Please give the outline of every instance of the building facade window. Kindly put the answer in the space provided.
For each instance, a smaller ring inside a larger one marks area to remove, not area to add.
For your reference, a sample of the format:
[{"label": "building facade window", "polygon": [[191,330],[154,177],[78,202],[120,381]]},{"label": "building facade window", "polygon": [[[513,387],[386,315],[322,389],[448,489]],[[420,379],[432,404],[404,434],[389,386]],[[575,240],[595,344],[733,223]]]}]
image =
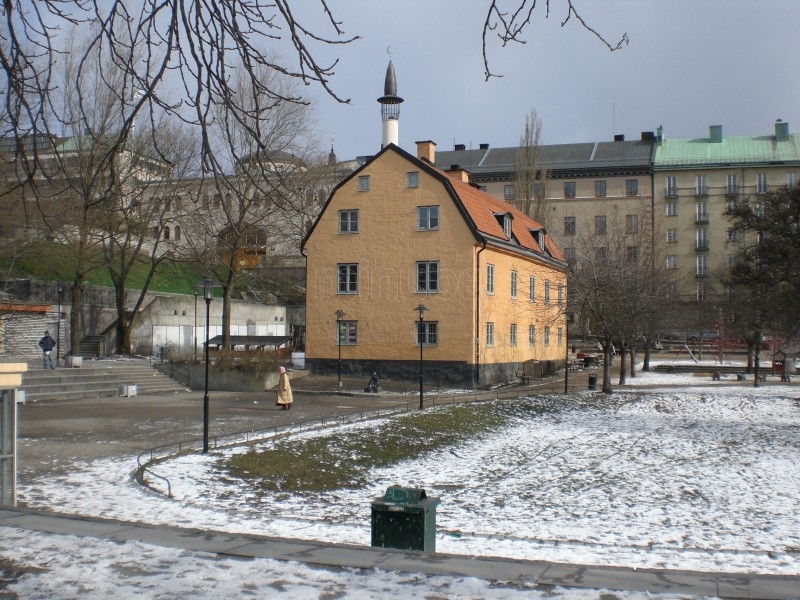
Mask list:
[{"label": "building facade window", "polygon": [[510,201],[514,200],[515,196],[515,187],[511,184],[505,184],[504,187],[504,201]]},{"label": "building facade window", "polygon": [[512,236],[512,219],[510,214],[506,213],[502,219],[503,229],[505,236],[510,240]]},{"label": "building facade window", "polygon": [[417,293],[436,293],[439,291],[438,282],[439,265],[438,261],[421,261],[416,262],[417,282]]},{"label": "building facade window", "polygon": [[607,258],[608,254],[607,247],[595,247],[594,250],[595,260],[598,262],[605,262]]},{"label": "building facade window", "polygon": [[768,190],[768,186],[767,173],[757,173],[757,178],[756,193],[766,193]]},{"label": "building facade window", "polygon": [[565,260],[569,267],[573,269],[576,268],[577,263],[576,258],[576,251],[574,247],[567,247],[563,248]]},{"label": "building facade window", "polygon": [[787,173],[786,180],[786,184],[788,189],[792,190],[796,188],[799,180],[798,173],[794,172],[790,172],[792,173]]},{"label": "building facade window", "polygon": [[698,281],[696,284],[696,301],[705,301],[706,297],[706,285],[705,281]]},{"label": "building facade window", "polygon": [[666,176],[666,187],[665,192],[667,197],[674,197],[678,196],[677,176]]},{"label": "building facade window", "polygon": [[696,229],[696,250],[708,250],[708,238],[707,229],[703,227]]},{"label": "building facade window", "polygon": [[677,229],[675,228],[668,228],[666,231],[666,239],[667,243],[676,243],[677,241]]},{"label": "building facade window", "polygon": [[607,193],[607,184],[606,180],[595,180],[594,185],[595,193],[595,197],[606,197]]},{"label": "building facade window", "polygon": [[698,201],[696,204],[696,222],[708,222],[709,217],[708,212],[707,201]]},{"label": "building facade window", "polygon": [[533,193],[535,198],[544,198],[546,193],[545,185],[541,182],[535,182],[533,188]]},{"label": "building facade window", "polygon": [[349,210],[339,210],[339,233],[357,233],[359,230],[359,211],[356,209]]},{"label": "building facade window", "polygon": [[696,276],[708,276],[708,259],[707,255],[698,255],[696,258]]},{"label": "building facade window", "polygon": [[626,196],[638,196],[638,179],[626,179]]},{"label": "building facade window", "polygon": [[728,174],[726,177],[726,193],[730,195],[738,194],[739,190],[736,174]]},{"label": "building facade window", "polygon": [[530,346],[535,346],[536,344],[536,326],[532,324],[530,326],[529,324],[528,335],[528,341]]},{"label": "building facade window", "polygon": [[736,259],[736,255],[732,254],[728,254],[726,258],[726,264],[727,268],[731,268],[735,265]]},{"label": "building facade window", "polygon": [[417,320],[415,324],[417,336],[416,345],[429,346],[435,346],[438,342],[438,322],[432,321],[424,321],[421,323]]},{"label": "building facade window", "polygon": [[550,345],[550,326],[546,326],[544,327],[543,338],[543,342],[545,347],[549,347]]},{"label": "building facade window", "polygon": [[677,216],[678,212],[677,211],[677,202],[673,201],[671,201],[666,203],[666,215],[669,216],[673,216],[671,217]]},{"label": "building facade window", "polygon": [[544,296],[543,300],[544,304],[550,304],[550,290],[551,284],[550,280],[545,280],[544,283]]},{"label": "building facade window", "polygon": [[557,329],[557,344],[559,347],[563,345],[563,328],[559,327]]},{"label": "building facade window", "polygon": [[565,286],[563,284],[559,284],[557,290],[557,304],[559,307],[564,305]]},{"label": "building facade window", "polygon": [[728,228],[727,231],[727,241],[732,243],[737,241],[738,237],[738,230],[734,228]]},{"label": "building facade window", "polygon": [[517,299],[518,283],[518,272],[512,269],[511,274],[510,286],[511,294],[511,299]]},{"label": "building facade window", "polygon": [[439,228],[439,206],[419,206],[417,209],[417,225],[418,229],[423,231],[438,230]]},{"label": "building facade window", "polygon": [[493,347],[494,343],[494,322],[486,322],[486,347]]},{"label": "building facade window", "polygon": [[669,269],[676,269],[677,267],[677,256],[675,255],[667,255],[666,258],[666,268]]},{"label": "building facade window", "polygon": [[529,276],[529,301],[533,304],[536,300],[536,278],[533,276]]},{"label": "building facade window", "polygon": [[702,196],[708,195],[708,191],[707,176],[705,175],[696,175],[696,194]]},{"label": "building facade window", "polygon": [[576,182],[572,181],[564,182],[564,198],[576,198]]},{"label": "building facade window", "polygon": [[342,345],[357,345],[357,321],[351,320],[339,321],[338,343]]},{"label": "building facade window", "polygon": [[509,339],[509,345],[513,347],[517,346],[517,324],[513,322],[510,326]]},{"label": "building facade window", "polygon": [[495,266],[492,264],[487,264],[487,270],[486,291],[488,295],[493,295],[495,288]]},{"label": "building facade window", "polygon": [[169,226],[165,226],[163,230],[163,239],[166,240],[170,240],[171,230]]},{"label": "building facade window", "polygon": [[365,192],[370,190],[370,175],[362,175],[358,177],[358,191]]},{"label": "building facade window", "polygon": [[564,219],[564,236],[571,236],[575,235],[576,231],[576,216],[565,216]]},{"label": "building facade window", "polygon": [[413,171],[411,172],[407,172],[407,188],[415,188],[419,187],[419,171]]},{"label": "building facade window", "polygon": [[637,234],[639,231],[639,214],[627,214],[626,217],[626,234]]},{"label": "building facade window", "polygon": [[350,263],[348,264],[337,264],[338,274],[338,282],[337,293],[342,294],[354,294],[358,293],[358,263]]},{"label": "building facade window", "polygon": [[179,225],[175,225],[174,230],[174,240],[180,240],[181,238],[181,228]]},{"label": "building facade window", "polygon": [[625,248],[625,256],[626,264],[631,266],[638,264],[639,260],[639,246],[630,246]]},{"label": "building facade window", "polygon": [[605,235],[607,232],[607,220],[605,215],[596,215],[595,218],[595,235]]}]

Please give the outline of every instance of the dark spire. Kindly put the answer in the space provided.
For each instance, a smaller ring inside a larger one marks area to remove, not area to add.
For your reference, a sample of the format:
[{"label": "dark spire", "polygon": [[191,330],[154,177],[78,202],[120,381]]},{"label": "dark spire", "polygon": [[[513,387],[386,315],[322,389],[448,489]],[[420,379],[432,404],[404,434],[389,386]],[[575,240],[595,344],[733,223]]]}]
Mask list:
[{"label": "dark spire", "polygon": [[397,87],[395,71],[393,65],[392,61],[390,59],[387,69],[385,78],[384,93],[385,96],[397,96]]},{"label": "dark spire", "polygon": [[331,149],[331,150],[328,156],[328,162],[327,164],[331,166],[336,164],[337,160],[336,154],[335,154],[333,145],[332,144]]},{"label": "dark spire", "polygon": [[378,99],[378,102],[384,105],[399,104],[403,102],[403,99],[397,96],[397,86],[396,77],[392,61],[390,59],[386,72],[384,90],[384,96]]}]

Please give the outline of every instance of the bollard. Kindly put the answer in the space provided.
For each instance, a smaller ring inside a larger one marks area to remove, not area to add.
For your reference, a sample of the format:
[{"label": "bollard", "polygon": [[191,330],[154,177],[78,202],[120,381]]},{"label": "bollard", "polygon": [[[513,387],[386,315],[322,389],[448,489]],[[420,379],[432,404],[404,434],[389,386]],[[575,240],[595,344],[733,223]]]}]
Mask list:
[{"label": "bollard", "polygon": [[597,386],[597,374],[590,374],[588,377],[588,390],[593,391],[595,391]]}]

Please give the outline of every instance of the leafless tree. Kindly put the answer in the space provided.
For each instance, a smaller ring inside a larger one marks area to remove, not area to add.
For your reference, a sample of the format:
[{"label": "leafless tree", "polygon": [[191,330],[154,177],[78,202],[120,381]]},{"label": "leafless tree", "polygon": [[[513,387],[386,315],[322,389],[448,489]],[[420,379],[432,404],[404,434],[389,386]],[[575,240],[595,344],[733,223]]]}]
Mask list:
[{"label": "leafless tree", "polygon": [[564,12],[560,23],[563,28],[574,18],[580,26],[593,35],[612,52],[620,49],[629,43],[629,36],[625,32],[616,43],[611,42],[588,23],[576,9],[574,0],[491,0],[488,4],[482,32],[482,53],[484,68],[484,75],[486,80],[501,76],[492,72],[489,65],[488,48],[490,41],[495,35],[503,48],[511,42],[525,44],[524,34],[534,19],[538,8],[544,19],[550,19],[551,5],[560,5]]},{"label": "leafless tree", "polygon": [[546,216],[545,203],[549,173],[542,156],[542,122],[535,110],[526,115],[524,125],[515,159],[515,173],[514,188],[517,207],[523,212],[533,218],[543,226],[546,226],[545,220]]}]

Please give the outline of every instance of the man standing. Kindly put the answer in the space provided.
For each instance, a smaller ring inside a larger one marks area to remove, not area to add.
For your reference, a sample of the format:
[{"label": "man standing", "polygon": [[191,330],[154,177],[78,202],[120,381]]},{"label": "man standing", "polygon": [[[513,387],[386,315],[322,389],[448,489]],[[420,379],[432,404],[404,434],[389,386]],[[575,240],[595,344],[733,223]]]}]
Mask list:
[{"label": "man standing", "polygon": [[55,369],[51,354],[56,344],[55,340],[50,335],[50,331],[45,331],[44,337],[42,337],[38,343],[43,352],[43,368],[47,369],[49,364],[49,369]]}]

